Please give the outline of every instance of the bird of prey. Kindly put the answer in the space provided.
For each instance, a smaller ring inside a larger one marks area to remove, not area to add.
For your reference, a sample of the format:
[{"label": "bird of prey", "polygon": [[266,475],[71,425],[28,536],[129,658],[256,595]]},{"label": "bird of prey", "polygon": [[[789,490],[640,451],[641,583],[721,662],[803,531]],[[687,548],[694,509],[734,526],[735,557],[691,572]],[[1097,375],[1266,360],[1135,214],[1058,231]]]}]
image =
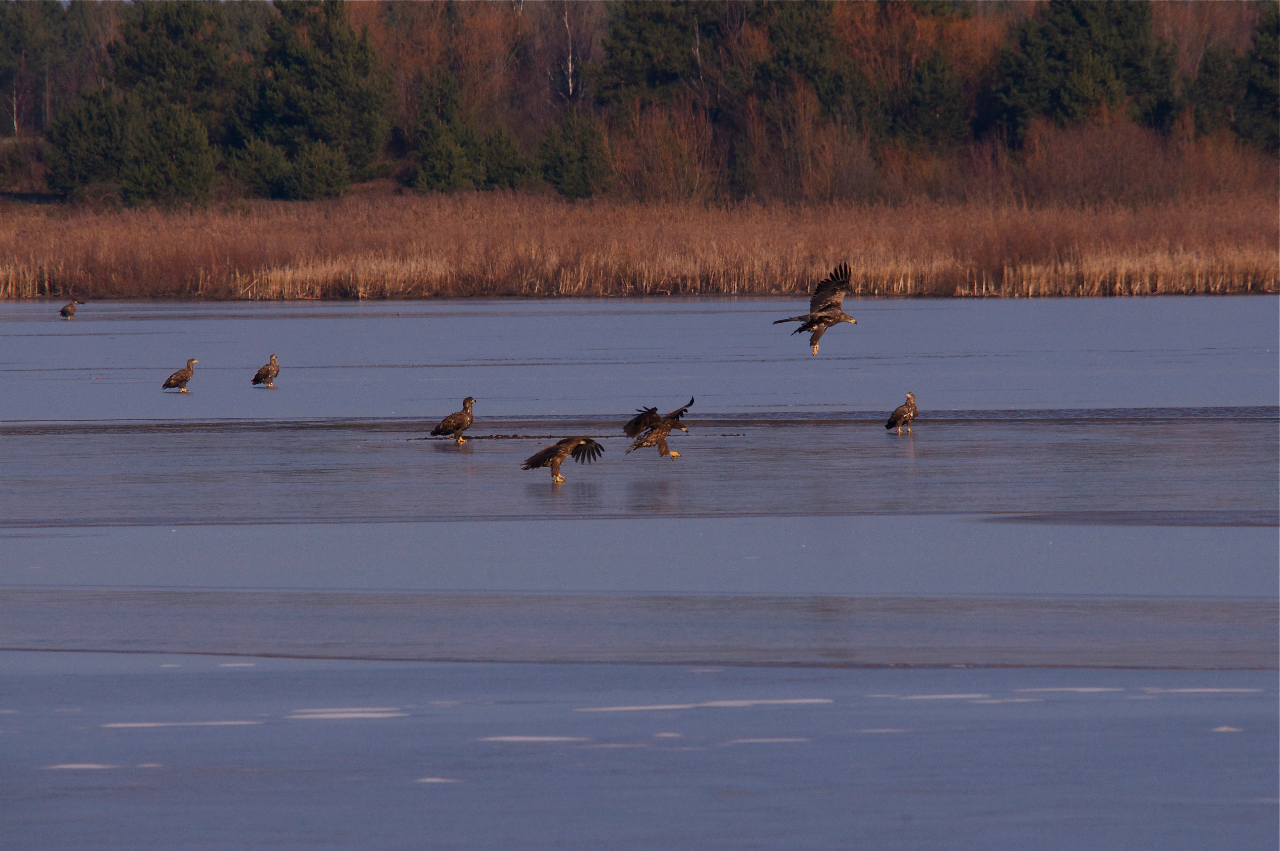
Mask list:
[{"label": "bird of prey", "polygon": [[811,332],[810,343],[814,357],[818,352],[820,339],[826,330],[842,322],[857,324],[856,318],[842,312],[842,304],[844,296],[851,291],[851,272],[848,264],[841,264],[835,268],[829,276],[817,285],[811,298],[809,314],[777,320],[773,324],[794,321],[803,323],[792,333]]},{"label": "bird of prey", "polygon": [[462,433],[472,425],[473,419],[472,407],[476,400],[472,397],[466,397],[463,401],[463,409],[447,416],[432,430],[431,435],[435,436],[446,435],[452,435],[458,445],[465,443]]},{"label": "bird of prey", "polygon": [[657,446],[660,457],[668,456],[673,459],[679,457],[680,453],[669,450],[666,439],[674,428],[687,433],[688,429],[679,421],[695,401],[692,397],[689,403],[682,407],[662,416],[657,415],[657,407],[637,409],[638,415],[624,425],[624,434],[629,437],[636,438],[631,447],[626,450],[625,455],[636,449]]},{"label": "bird of prey", "polygon": [[270,354],[269,362],[257,371],[252,380],[252,385],[264,385],[268,388],[274,388],[273,382],[279,371],[279,366],[276,354]]},{"label": "bird of prey", "polygon": [[169,389],[176,388],[183,393],[189,392],[185,386],[193,376],[194,368],[194,364],[199,362],[195,359],[188,359],[185,368],[179,370],[173,373],[162,385],[162,389]]},{"label": "bird of prey", "polygon": [[570,437],[561,440],[533,455],[522,464],[522,469],[529,470],[550,466],[553,482],[562,482],[566,480],[559,473],[560,465],[569,457],[580,463],[591,463],[603,453],[603,446],[588,437]]},{"label": "bird of prey", "polygon": [[901,435],[903,426],[907,427],[907,432],[911,433],[910,423],[916,418],[918,412],[916,407],[914,393],[908,392],[906,396],[906,402],[894,410],[886,424],[885,429],[897,429],[897,433]]},{"label": "bird of prey", "polygon": [[66,320],[73,320],[78,305],[83,304],[84,303],[74,299],[61,308],[59,312],[62,318]]}]

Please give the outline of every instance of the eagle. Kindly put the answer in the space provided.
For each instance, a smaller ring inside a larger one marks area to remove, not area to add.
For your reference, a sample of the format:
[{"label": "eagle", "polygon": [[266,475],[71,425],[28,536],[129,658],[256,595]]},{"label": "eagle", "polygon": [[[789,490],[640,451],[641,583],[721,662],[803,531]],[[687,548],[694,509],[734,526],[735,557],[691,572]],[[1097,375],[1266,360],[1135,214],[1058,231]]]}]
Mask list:
[{"label": "eagle", "polygon": [[277,359],[277,354],[270,354],[269,362],[257,371],[252,380],[252,385],[264,385],[268,388],[274,388],[273,382],[279,371],[279,365]]},{"label": "eagle", "polygon": [[560,465],[569,457],[580,463],[591,463],[603,453],[604,449],[600,444],[588,437],[571,437],[565,438],[533,455],[522,464],[522,469],[529,470],[550,466],[553,482],[562,482],[566,480],[559,473]]},{"label": "eagle", "polygon": [[911,433],[910,423],[916,418],[918,412],[915,402],[914,393],[908,392],[906,396],[906,402],[893,411],[885,426],[886,430],[897,428],[897,433],[901,435],[903,426],[907,426],[907,432]]},{"label": "eagle", "polygon": [[435,436],[446,435],[452,435],[458,445],[465,443],[462,433],[472,425],[473,419],[472,407],[476,400],[472,397],[466,397],[463,401],[463,409],[447,416],[432,430],[431,435]]},{"label": "eagle", "polygon": [[59,312],[62,318],[66,320],[73,320],[78,305],[85,304],[74,299],[61,308]]},{"label": "eagle", "polygon": [[173,373],[162,385],[162,389],[169,389],[176,388],[183,393],[189,392],[185,386],[193,376],[194,368],[194,364],[199,362],[195,359],[188,359],[185,368],[179,370]]},{"label": "eagle", "polygon": [[817,285],[811,298],[809,314],[777,320],[773,324],[794,321],[803,323],[792,333],[811,332],[810,343],[814,357],[818,352],[820,339],[826,330],[842,322],[857,324],[856,318],[842,312],[842,304],[844,296],[851,291],[851,273],[849,265],[845,263],[836,267],[829,276]]},{"label": "eagle", "polygon": [[666,439],[674,428],[687,433],[688,429],[679,421],[695,401],[692,396],[688,404],[663,416],[658,416],[656,407],[637,408],[638,414],[623,427],[625,435],[636,439],[624,454],[628,454],[635,449],[657,446],[659,455],[674,458],[680,457],[680,453],[669,450]]}]

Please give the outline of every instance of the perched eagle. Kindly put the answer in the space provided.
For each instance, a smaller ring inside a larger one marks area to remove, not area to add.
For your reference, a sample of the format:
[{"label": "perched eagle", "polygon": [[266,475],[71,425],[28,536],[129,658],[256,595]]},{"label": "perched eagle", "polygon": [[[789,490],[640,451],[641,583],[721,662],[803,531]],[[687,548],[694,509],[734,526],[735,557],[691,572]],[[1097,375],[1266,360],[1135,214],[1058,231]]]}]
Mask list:
[{"label": "perched eagle", "polygon": [[162,385],[162,389],[169,389],[176,388],[183,393],[189,392],[186,387],[187,383],[191,380],[194,370],[194,364],[199,362],[195,359],[188,359],[185,368],[179,370],[173,373]]},{"label": "perched eagle", "polygon": [[473,419],[472,407],[476,400],[472,397],[468,397],[463,400],[463,409],[447,416],[432,430],[431,436],[452,435],[458,445],[465,443],[462,433],[472,425]]},{"label": "perched eagle", "polygon": [[792,333],[811,332],[810,343],[814,357],[818,352],[820,339],[826,330],[842,322],[857,324],[856,319],[842,312],[842,304],[844,296],[851,291],[851,272],[847,263],[836,267],[829,276],[817,285],[810,301],[810,312],[799,316],[776,320],[773,324],[794,321],[803,323]]},{"label": "perched eagle", "polygon": [[560,465],[570,456],[579,463],[591,463],[603,453],[603,446],[588,437],[570,437],[561,440],[533,455],[522,464],[522,469],[529,470],[550,466],[554,483],[566,480],[559,473]]},{"label": "perched eagle", "polygon": [[907,427],[907,432],[911,433],[910,423],[916,418],[918,412],[916,407],[914,394],[909,392],[906,396],[906,402],[894,410],[886,424],[885,429],[892,429],[897,428],[897,433],[901,434],[903,426]]},{"label": "perched eagle", "polygon": [[625,454],[637,449],[658,446],[659,456],[679,457],[680,453],[669,450],[666,439],[674,428],[687,433],[688,429],[678,422],[695,401],[692,397],[689,403],[682,407],[662,416],[657,415],[657,408],[637,408],[638,414],[624,426],[624,435],[637,438]]},{"label": "perched eagle", "polygon": [[260,385],[264,384],[268,388],[274,388],[273,382],[279,371],[279,366],[276,354],[270,354],[269,362],[257,371],[252,380],[252,385]]},{"label": "perched eagle", "polygon": [[78,305],[83,304],[84,303],[73,299],[73,300],[61,308],[59,312],[62,318],[66,320],[73,320]]}]

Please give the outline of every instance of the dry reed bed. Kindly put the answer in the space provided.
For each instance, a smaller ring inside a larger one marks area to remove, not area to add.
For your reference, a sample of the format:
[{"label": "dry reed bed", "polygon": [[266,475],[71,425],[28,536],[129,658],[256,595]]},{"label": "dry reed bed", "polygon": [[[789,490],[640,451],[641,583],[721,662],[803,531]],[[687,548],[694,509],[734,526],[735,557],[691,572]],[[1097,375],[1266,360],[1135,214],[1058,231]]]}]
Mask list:
[{"label": "dry reed bed", "polygon": [[1253,193],[1198,199],[1194,205],[1041,209],[974,203],[799,207],[746,205],[728,208],[673,204],[566,203],[553,198],[503,194],[432,196],[369,194],[306,204],[259,202],[184,212],[151,209],[127,211],[17,205],[0,206],[0,298],[82,297],[265,299],[795,294],[805,291],[837,262],[850,262],[858,295],[1003,297],[1278,292],[1280,263],[1277,258],[1277,198],[1271,193]]}]

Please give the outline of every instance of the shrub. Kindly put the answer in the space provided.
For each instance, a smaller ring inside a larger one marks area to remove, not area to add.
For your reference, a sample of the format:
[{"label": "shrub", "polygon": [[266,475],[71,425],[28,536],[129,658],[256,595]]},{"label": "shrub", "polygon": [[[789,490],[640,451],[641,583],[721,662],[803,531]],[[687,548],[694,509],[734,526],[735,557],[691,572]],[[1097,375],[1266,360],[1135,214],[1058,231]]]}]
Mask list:
[{"label": "shrub", "polygon": [[70,195],[93,183],[115,183],[124,154],[129,121],[125,105],[111,90],[103,89],[86,95],[74,101],[53,120],[46,132],[43,159],[48,172],[47,181],[50,189],[54,194]]}]

